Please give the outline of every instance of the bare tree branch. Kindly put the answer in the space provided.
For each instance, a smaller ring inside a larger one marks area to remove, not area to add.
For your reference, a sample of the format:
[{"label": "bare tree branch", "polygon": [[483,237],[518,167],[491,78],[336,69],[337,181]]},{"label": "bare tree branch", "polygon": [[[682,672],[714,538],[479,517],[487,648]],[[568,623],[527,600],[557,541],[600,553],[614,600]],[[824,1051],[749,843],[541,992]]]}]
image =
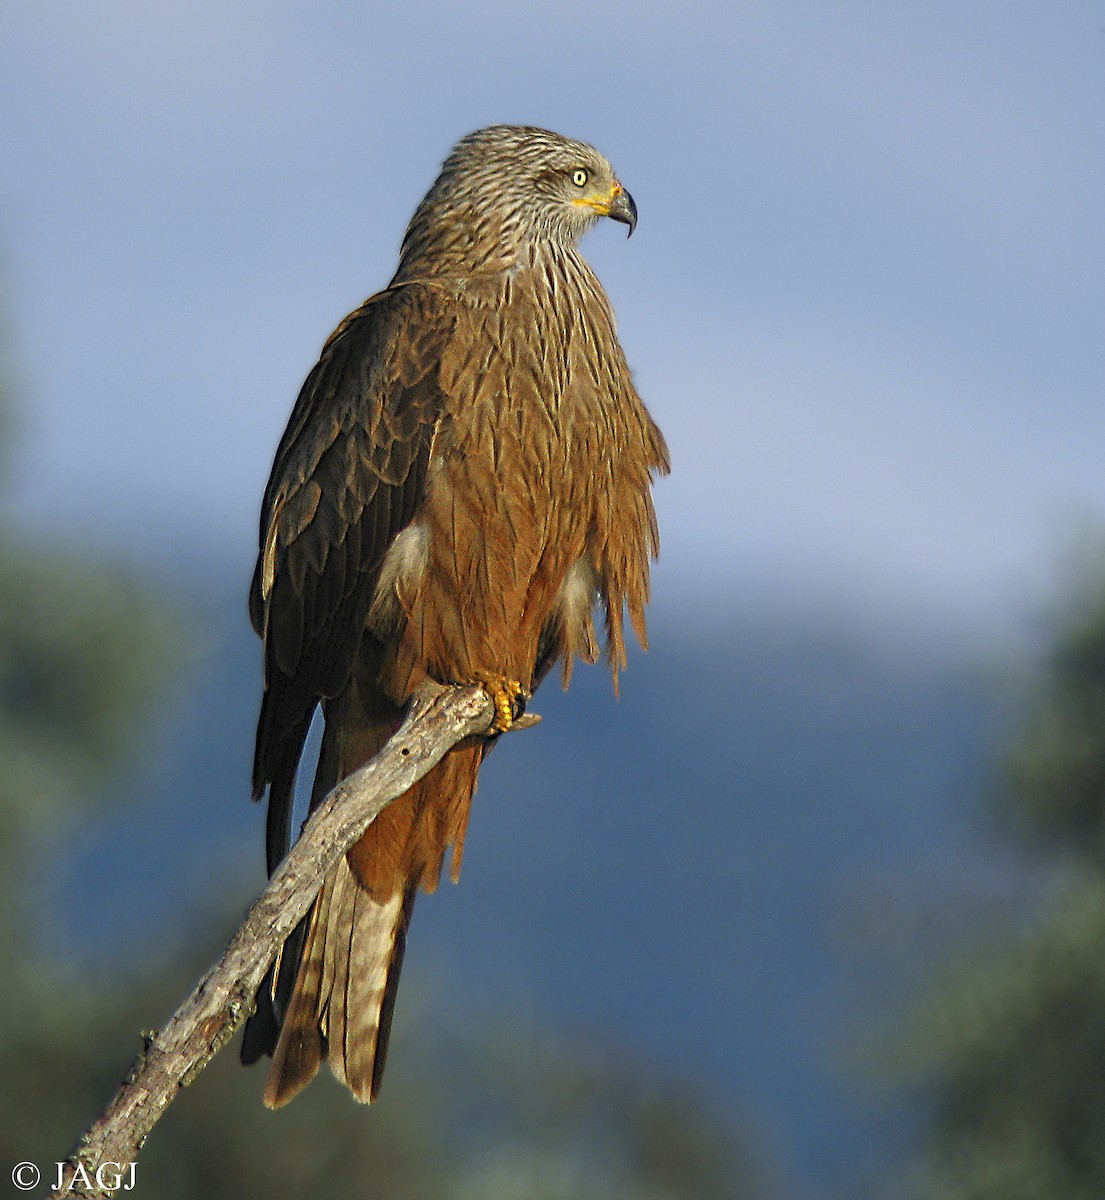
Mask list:
[{"label": "bare tree branch", "polygon": [[[309,908],[330,869],[388,804],[431,770],[461,739],[487,732],[495,709],[482,688],[432,688],[416,697],[400,730],[370,762],[336,786],[308,820],[300,837],[248,913],[218,963],[203,978],[160,1033],[151,1034],[115,1097],[80,1139],[63,1172],[61,1188],[50,1194],[52,1199],[109,1195],[96,1185],[96,1170],[102,1163],[130,1167],[148,1134],[181,1089],[192,1082],[252,1010],[255,992],[280,946]],[[515,729],[536,723],[532,715],[515,722]]]}]

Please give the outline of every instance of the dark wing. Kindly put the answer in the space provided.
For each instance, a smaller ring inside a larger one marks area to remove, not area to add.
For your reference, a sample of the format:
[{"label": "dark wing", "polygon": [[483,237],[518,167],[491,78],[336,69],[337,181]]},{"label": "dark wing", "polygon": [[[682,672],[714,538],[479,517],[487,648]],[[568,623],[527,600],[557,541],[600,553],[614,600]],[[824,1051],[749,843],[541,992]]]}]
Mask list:
[{"label": "dark wing", "polygon": [[255,798],[270,786],[267,845],[269,873],[286,852],[295,772],[313,712],[320,699],[338,694],[346,684],[359,651],[381,563],[396,534],[412,520],[421,499],[434,431],[444,407],[438,367],[453,326],[452,311],[444,294],[423,285],[405,285],[377,294],[343,321],[327,343],[299,395],[277,453],[262,506],[259,555],[250,595],[250,617],[264,644],[265,689],[258,726],[253,779]]}]

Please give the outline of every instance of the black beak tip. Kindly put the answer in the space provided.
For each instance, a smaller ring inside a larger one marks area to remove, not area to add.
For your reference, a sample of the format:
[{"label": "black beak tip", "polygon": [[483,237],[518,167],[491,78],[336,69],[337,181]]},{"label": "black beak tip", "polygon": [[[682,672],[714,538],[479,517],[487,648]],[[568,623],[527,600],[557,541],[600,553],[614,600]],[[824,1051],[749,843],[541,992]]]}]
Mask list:
[{"label": "black beak tip", "polygon": [[627,237],[632,236],[637,224],[638,214],[637,207],[631,194],[623,188],[615,198],[608,214],[614,219],[628,225]]}]

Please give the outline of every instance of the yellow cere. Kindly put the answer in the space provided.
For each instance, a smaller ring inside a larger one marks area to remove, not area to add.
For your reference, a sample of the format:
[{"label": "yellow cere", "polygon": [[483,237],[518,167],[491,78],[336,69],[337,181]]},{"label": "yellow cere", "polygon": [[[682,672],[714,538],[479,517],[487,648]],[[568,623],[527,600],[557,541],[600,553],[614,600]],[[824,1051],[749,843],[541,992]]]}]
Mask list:
[{"label": "yellow cere", "polygon": [[624,190],[619,182],[615,182],[608,197],[583,197],[573,198],[571,202],[576,205],[589,207],[603,215],[607,214],[613,201]]}]

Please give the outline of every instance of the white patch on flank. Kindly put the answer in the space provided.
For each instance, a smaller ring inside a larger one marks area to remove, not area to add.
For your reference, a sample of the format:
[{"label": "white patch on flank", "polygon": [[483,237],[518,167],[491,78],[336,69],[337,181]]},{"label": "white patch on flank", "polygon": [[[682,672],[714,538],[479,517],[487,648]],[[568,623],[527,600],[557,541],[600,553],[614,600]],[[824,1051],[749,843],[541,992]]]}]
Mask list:
[{"label": "white patch on flank", "polygon": [[586,642],[586,637],[580,637],[580,632],[588,627],[590,614],[597,597],[597,577],[591,562],[581,558],[575,562],[569,570],[559,592],[557,604],[561,628],[566,631],[573,643]]},{"label": "white patch on flank", "polygon": [[558,603],[564,618],[570,624],[582,619],[591,609],[597,596],[597,579],[592,563],[582,558],[575,562],[569,570],[561,587],[558,599]]},{"label": "white patch on flank", "polygon": [[427,566],[429,543],[428,531],[423,524],[411,524],[401,531],[390,546],[384,558],[369,613],[369,623],[375,630],[393,629],[408,608],[411,601],[421,584]]}]

